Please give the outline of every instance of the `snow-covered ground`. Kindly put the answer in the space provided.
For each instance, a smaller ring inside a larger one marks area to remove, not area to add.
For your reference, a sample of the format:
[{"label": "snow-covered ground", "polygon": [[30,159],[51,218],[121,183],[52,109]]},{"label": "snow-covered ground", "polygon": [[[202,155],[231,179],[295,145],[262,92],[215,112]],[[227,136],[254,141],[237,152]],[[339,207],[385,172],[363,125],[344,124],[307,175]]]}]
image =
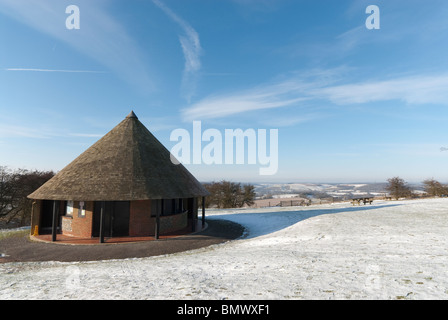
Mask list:
[{"label": "snow-covered ground", "polygon": [[14,263],[0,264],[0,299],[448,299],[448,198],[410,201],[375,202],[370,206],[352,206],[346,203],[305,207],[252,209],[209,211],[207,217],[213,219],[226,219],[240,223],[248,229],[245,238],[209,247],[171,255],[145,258],[81,263]]}]

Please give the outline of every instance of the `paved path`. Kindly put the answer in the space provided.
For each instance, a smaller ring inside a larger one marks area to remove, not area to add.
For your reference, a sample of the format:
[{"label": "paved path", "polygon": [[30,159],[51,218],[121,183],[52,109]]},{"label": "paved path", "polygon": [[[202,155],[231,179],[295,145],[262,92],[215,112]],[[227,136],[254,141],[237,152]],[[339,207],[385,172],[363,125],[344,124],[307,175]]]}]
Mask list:
[{"label": "paved path", "polygon": [[5,262],[53,261],[67,262],[135,258],[145,257],[168,254],[200,248],[220,243],[237,238],[242,235],[244,228],[238,224],[229,221],[221,220],[210,220],[208,223],[208,228],[198,233],[176,237],[158,240],[154,240],[131,243],[84,245],[73,245],[37,242],[29,240],[28,236],[20,237],[13,237],[0,240],[0,254],[6,255],[0,259],[0,263]]}]

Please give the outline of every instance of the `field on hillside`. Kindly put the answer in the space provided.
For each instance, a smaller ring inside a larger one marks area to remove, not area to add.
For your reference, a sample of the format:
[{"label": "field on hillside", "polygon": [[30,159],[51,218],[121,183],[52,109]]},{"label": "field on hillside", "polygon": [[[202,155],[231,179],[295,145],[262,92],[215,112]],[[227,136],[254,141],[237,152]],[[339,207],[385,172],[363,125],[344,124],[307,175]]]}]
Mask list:
[{"label": "field on hillside", "polygon": [[227,219],[244,225],[247,230],[244,238],[209,247],[176,254],[146,258],[78,263],[47,262],[43,263],[0,263],[0,299],[448,299],[448,199],[427,199],[407,201],[377,201],[370,205],[353,206],[348,203],[340,203],[302,207],[227,210],[207,210],[207,219]]}]

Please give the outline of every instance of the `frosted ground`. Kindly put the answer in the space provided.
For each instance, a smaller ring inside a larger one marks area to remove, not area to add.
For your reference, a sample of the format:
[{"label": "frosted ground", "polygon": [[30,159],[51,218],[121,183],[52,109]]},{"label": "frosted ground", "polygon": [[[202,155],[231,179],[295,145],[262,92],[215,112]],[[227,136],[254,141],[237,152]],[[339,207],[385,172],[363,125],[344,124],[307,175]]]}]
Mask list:
[{"label": "frosted ground", "polygon": [[0,299],[448,299],[448,199],[429,199],[425,200],[378,202],[371,205],[355,207],[347,203],[306,207],[275,208],[207,211],[207,217],[211,219],[226,219],[240,223],[247,228],[246,237],[210,247],[171,255],[134,259],[76,263],[47,262],[43,263],[12,263],[0,264]]}]

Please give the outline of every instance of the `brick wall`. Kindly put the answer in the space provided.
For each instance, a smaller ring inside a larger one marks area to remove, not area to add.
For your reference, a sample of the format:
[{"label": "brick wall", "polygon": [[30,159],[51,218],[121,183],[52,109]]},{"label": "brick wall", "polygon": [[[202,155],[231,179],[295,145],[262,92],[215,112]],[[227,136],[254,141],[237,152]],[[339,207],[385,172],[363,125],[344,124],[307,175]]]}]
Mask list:
[{"label": "brick wall", "polygon": [[139,201],[130,201],[130,209],[129,232],[129,236],[147,236],[154,235],[155,226],[152,218],[151,217],[151,200],[143,200]]},{"label": "brick wall", "polygon": [[[72,216],[61,216],[61,224],[62,234],[77,237],[92,237],[93,214],[94,202],[84,202],[85,213],[83,216],[79,215],[79,201],[73,201],[73,212]],[[151,217],[151,200],[143,200],[139,201],[130,201],[129,236],[153,236],[155,233],[155,217]],[[187,213],[173,215],[160,217],[160,232],[161,234],[183,229],[188,225],[188,220]],[[34,226],[39,225],[42,205],[42,201],[38,200],[33,205],[31,229],[31,235],[34,231]],[[63,207],[66,203],[62,201],[60,212],[65,212]]]},{"label": "brick wall", "polygon": [[78,237],[91,237],[92,233],[93,206],[93,202],[84,202],[85,215],[81,216],[79,213],[79,202],[74,200],[73,216],[71,217],[66,216],[62,217],[62,234],[67,235]]}]

